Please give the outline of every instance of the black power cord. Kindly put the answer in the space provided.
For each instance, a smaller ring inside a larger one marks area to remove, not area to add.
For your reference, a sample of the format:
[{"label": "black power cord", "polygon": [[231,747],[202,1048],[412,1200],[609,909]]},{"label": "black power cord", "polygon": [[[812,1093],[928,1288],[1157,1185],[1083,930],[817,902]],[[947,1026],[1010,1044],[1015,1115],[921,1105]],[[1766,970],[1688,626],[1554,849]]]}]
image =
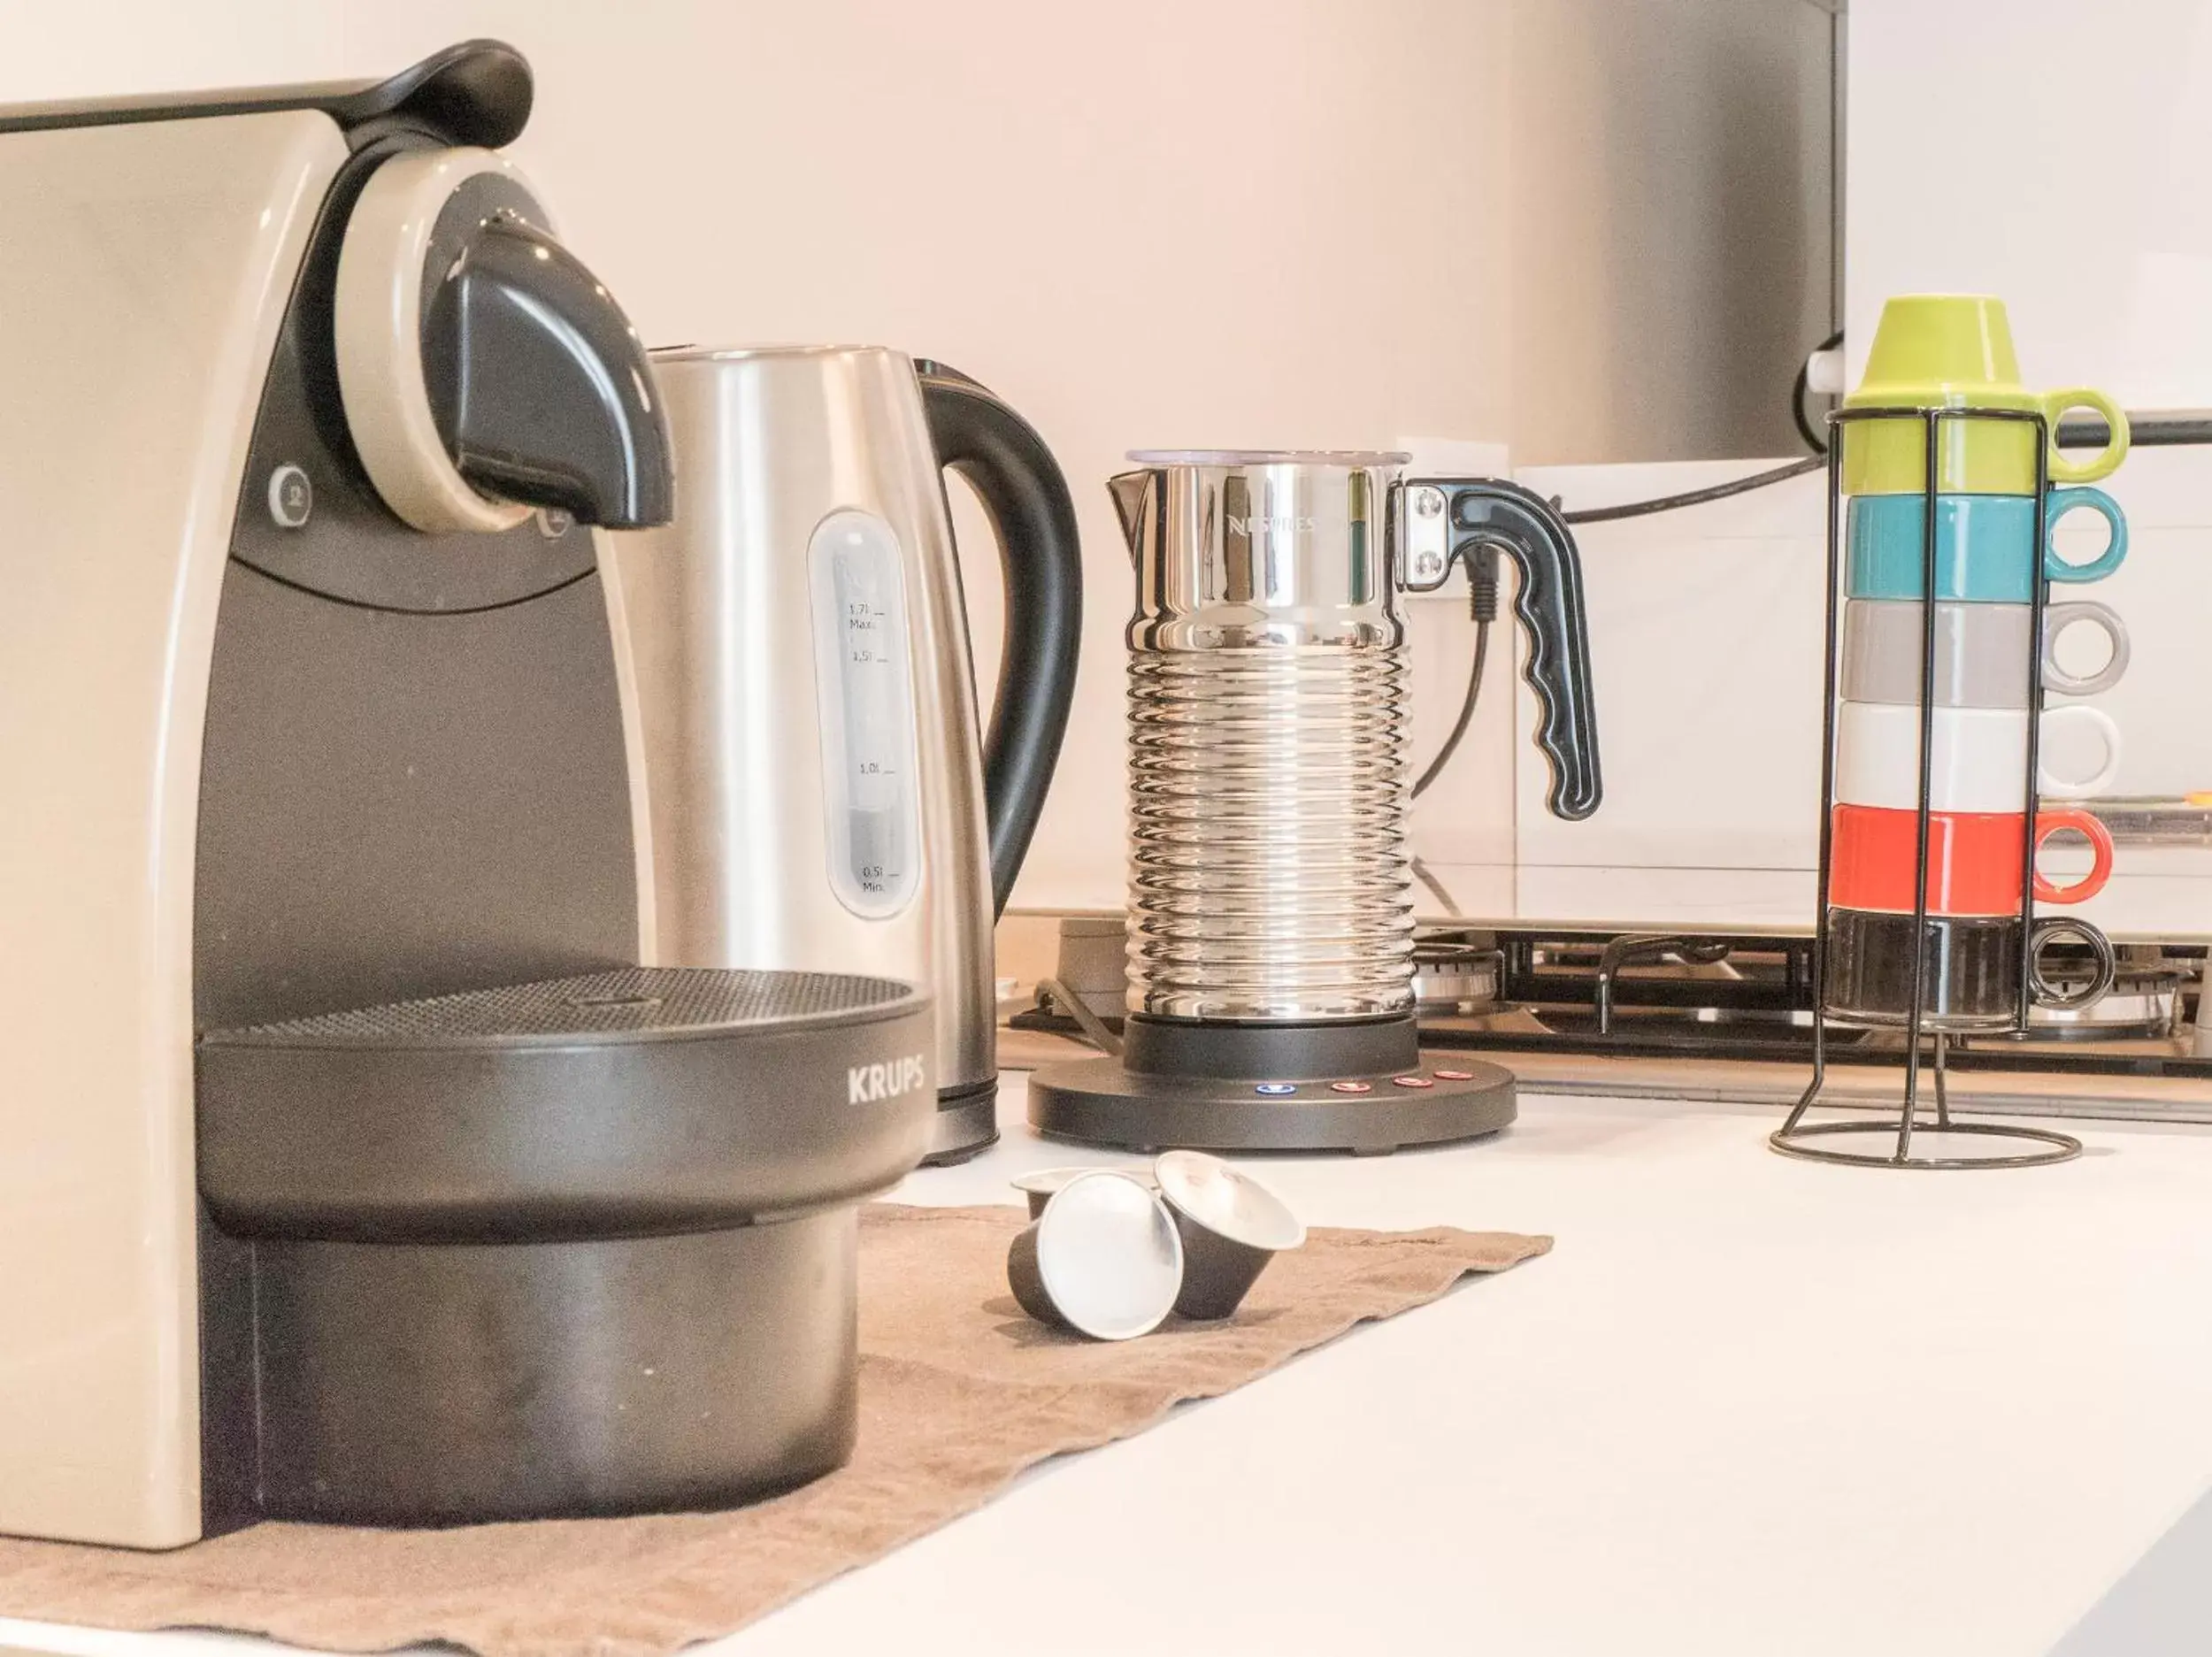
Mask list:
[{"label": "black power cord", "polygon": [[1476,628],[1473,659],[1464,695],[1455,725],[1435,756],[1412,786],[1411,797],[1417,798],[1436,780],[1451,759],[1469,729],[1476,711],[1487,653],[1491,625],[1496,618],[1500,589],[1498,552],[1494,546],[1485,543],[1473,548],[1468,564],[1470,613]]},{"label": "black power cord", "polygon": [[[1562,512],[1568,525],[1623,520],[1711,502],[1799,477],[1820,469],[1824,464],[1828,446],[1806,414],[1810,357],[1798,370],[1791,392],[1791,411],[1793,423],[1812,454],[1807,458],[1709,488],[1610,507]],[[1845,336],[1839,329],[1821,342],[1815,353],[1836,349]]]},{"label": "black power cord", "polygon": [[1609,507],[1562,511],[1563,519],[1571,525],[1622,520],[1694,506],[1734,496],[1824,469],[1827,463],[1823,456],[1814,456],[1705,489]]}]

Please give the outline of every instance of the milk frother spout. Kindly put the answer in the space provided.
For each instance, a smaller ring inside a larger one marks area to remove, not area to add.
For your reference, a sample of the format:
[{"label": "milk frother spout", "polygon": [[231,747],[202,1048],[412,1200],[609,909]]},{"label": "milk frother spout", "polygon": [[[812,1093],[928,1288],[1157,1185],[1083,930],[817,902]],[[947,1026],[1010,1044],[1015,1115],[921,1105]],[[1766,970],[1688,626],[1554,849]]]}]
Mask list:
[{"label": "milk frother spout", "polygon": [[1496,479],[1418,479],[1402,484],[1403,504],[1397,518],[1404,536],[1403,578],[1409,591],[1433,591],[1479,547],[1490,546],[1513,560],[1520,576],[1514,610],[1529,639],[1524,677],[1538,696],[1542,717],[1534,739],[1551,766],[1550,812],[1564,820],[1581,821],[1594,813],[1602,798],[1580,562],[1571,531],[1551,503],[1521,486]]},{"label": "milk frother spout", "polygon": [[1133,562],[1141,556],[1141,539],[1145,507],[1150,495],[1156,473],[1149,468],[1118,474],[1109,479],[1109,487]]}]

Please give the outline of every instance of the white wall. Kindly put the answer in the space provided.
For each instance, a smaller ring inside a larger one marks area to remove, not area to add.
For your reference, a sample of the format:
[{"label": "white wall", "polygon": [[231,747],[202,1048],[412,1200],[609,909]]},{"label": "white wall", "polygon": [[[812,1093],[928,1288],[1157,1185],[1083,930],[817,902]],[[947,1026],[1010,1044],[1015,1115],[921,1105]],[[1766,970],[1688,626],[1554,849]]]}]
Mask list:
[{"label": "white wall", "polygon": [[[0,101],[384,73],[457,38],[493,34],[522,46],[538,73],[539,108],[516,153],[544,189],[569,241],[607,278],[649,341],[872,341],[941,357],[995,386],[1048,436],[1076,492],[1088,567],[1083,681],[1064,761],[1018,900],[1031,904],[1118,902],[1122,863],[1120,690],[1129,572],[1101,482],[1135,445],[1373,445],[1408,434],[1516,440],[1517,460],[1768,452],[1785,446],[1786,379],[1827,311],[1824,208],[1804,217],[1804,181],[1825,177],[1825,15],[1805,0],[630,0],[622,5],[487,0],[110,0],[43,10],[0,53]],[[996,657],[991,552],[972,512],[963,512],[964,552],[986,686]]]},{"label": "white wall", "polygon": [[[2212,6],[2202,0],[2007,0],[2004,27],[1993,28],[1981,0],[1852,0],[1847,209],[1848,360],[1855,380],[1886,296],[1909,291],[1991,292],[2005,298],[2026,383],[2037,388],[2098,386],[2135,411],[2212,407]],[[2054,598],[2092,597],[2118,609],[2131,629],[2134,649],[2126,679],[2097,702],[2121,723],[2127,748],[2114,795],[2176,795],[2212,786],[2212,730],[2200,716],[2203,627],[2212,596],[2212,449],[2140,449],[2103,487],[2125,510],[2132,549],[2117,574],[2092,588],[2054,589]],[[1954,127],[1985,136],[1946,146],[1943,166],[1932,170],[1916,115],[1939,110]],[[2121,874],[2144,867],[2147,848],[2123,848]],[[2192,890],[2186,926],[2209,925]],[[2178,898],[2167,907],[2169,930],[2184,926]]]},{"label": "white wall", "polygon": [[[2212,7],[2199,0],[2006,0],[1999,27],[1985,0],[1853,0],[1849,46],[1847,346],[1855,380],[1885,296],[1911,291],[1991,292],[2006,298],[2028,384],[2044,387],[2096,384],[2135,409],[2212,407]],[[1926,121],[1938,118],[1973,140],[1944,142],[1933,165]]]}]

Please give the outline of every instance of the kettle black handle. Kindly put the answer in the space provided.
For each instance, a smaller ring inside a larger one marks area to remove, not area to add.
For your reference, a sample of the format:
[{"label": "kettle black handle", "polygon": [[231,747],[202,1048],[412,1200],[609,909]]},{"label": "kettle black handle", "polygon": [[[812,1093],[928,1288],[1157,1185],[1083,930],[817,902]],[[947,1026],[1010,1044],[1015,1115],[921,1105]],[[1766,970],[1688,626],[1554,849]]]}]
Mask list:
[{"label": "kettle black handle", "polygon": [[939,465],[957,472],[977,490],[999,543],[1005,602],[1003,649],[982,753],[995,916],[1002,912],[1034,832],[1060,749],[1073,699],[1080,636],[1082,572],[1075,512],[1065,479],[1036,430],[980,384],[939,362],[917,361],[916,367]]},{"label": "kettle black handle", "polygon": [[1571,822],[1586,818],[1597,809],[1602,796],[1579,553],[1571,529],[1550,502],[1529,489],[1501,479],[1409,479],[1406,487],[1439,489],[1446,499],[1452,560],[1463,560],[1479,545],[1489,544],[1513,560],[1520,574],[1514,610],[1531,642],[1524,676],[1539,698],[1542,715],[1535,740],[1550,764],[1552,782],[1548,802],[1551,814]]}]

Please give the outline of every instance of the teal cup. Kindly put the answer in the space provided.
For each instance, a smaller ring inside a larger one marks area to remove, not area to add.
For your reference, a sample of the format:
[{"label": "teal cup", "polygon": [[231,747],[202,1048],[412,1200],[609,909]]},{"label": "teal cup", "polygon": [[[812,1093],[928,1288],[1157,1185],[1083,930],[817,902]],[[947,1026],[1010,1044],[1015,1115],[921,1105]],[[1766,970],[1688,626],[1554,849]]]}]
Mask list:
[{"label": "teal cup", "polygon": [[[2025,604],[2032,600],[2035,499],[2032,495],[1942,494],[1936,500],[1936,582],[1939,600]],[[1918,494],[1852,496],[1847,504],[1848,595],[1854,598],[1918,600],[1924,596],[1925,496]],[[2043,573],[2054,582],[2086,583],[2111,575],[2127,556],[2126,520],[2116,501],[2093,487],[2050,489],[2045,499],[2046,544]],[[2068,563],[2052,546],[2050,534],[2061,518],[2075,510],[2094,512],[2109,526],[2108,545],[2095,559],[2079,564]]]}]

